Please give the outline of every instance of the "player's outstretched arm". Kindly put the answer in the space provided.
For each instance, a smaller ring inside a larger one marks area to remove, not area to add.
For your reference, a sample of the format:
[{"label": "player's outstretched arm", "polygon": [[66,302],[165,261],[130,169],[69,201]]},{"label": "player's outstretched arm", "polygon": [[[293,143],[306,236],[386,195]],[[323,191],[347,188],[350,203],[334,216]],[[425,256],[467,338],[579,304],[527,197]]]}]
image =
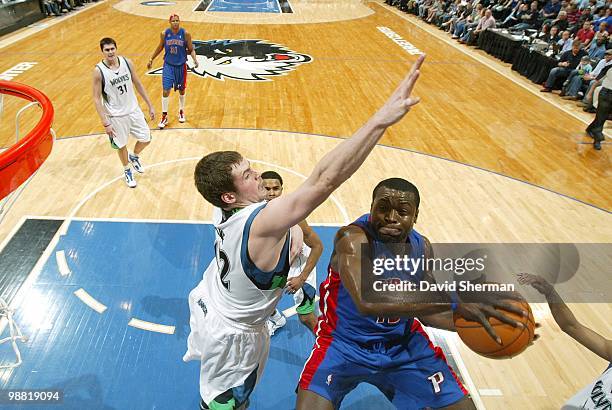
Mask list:
[{"label": "player's outstretched arm", "polygon": [[420,99],[411,95],[420,73],[420,69],[425,56],[420,56],[408,74],[383,106],[351,137],[345,140],[322,158],[306,181],[295,191],[272,201],[257,215],[250,232],[257,237],[272,237],[281,239],[289,228],[305,219],[312,211],[329,197],[331,193],[352,175],[362,164],[380,139],[387,128],[401,120]]},{"label": "player's outstretched arm", "polygon": [[154,108],[142,83],[138,75],[137,74],[133,64],[130,59],[125,58],[128,64],[132,75],[132,80],[136,89],[146,103],[149,109],[149,113],[151,121],[155,116],[155,112]]},{"label": "player's outstretched arm", "polygon": [[601,335],[580,323],[550,283],[540,276],[531,274],[523,273],[519,275],[519,283],[524,284],[528,284],[532,286],[541,293],[545,295],[550,309],[554,319],[562,330],[581,344],[607,361],[612,361],[612,340],[606,339]]}]

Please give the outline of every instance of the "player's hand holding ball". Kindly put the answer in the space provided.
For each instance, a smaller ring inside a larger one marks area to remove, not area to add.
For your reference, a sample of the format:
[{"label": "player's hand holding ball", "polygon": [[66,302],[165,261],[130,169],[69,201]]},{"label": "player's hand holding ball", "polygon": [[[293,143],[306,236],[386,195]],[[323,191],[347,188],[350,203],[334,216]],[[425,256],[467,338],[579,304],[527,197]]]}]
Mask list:
[{"label": "player's hand holding ball", "polygon": [[463,342],[472,350],[486,357],[499,359],[512,357],[522,352],[535,340],[535,321],[528,303],[517,292],[479,292],[478,296],[470,295],[464,295],[466,300],[478,300],[478,303],[459,303],[453,315],[456,330]]}]

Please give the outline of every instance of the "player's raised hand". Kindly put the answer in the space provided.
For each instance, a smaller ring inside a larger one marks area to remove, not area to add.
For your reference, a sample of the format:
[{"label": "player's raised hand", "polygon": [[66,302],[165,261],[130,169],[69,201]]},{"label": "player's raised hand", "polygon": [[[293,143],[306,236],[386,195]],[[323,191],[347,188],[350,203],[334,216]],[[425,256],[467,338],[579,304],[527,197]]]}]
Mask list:
[{"label": "player's raised hand", "polygon": [[377,119],[386,127],[393,125],[401,119],[412,107],[420,102],[420,98],[411,95],[412,91],[420,74],[420,68],[426,56],[422,54],[412,66],[408,74],[383,106],[376,114]]},{"label": "player's raised hand", "polygon": [[539,292],[544,295],[548,295],[554,289],[552,285],[545,279],[540,276],[526,273],[519,273],[518,276],[518,282],[523,285],[530,285],[536,289]]}]

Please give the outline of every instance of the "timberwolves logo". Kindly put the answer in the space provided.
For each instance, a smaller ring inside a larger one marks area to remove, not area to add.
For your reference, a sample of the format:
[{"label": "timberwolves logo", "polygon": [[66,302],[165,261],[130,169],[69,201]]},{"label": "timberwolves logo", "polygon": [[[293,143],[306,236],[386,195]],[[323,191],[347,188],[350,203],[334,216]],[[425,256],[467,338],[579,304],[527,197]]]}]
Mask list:
[{"label": "timberwolves logo", "polygon": [[[226,78],[245,81],[269,81],[272,77],[286,74],[302,64],[312,62],[311,56],[294,52],[280,45],[261,40],[215,40],[205,41],[193,40],[193,44],[198,60],[199,68],[193,68],[193,63],[189,60],[188,65],[191,72],[203,77],[211,77],[222,81]],[[146,73],[150,75],[162,75],[162,67]]]}]

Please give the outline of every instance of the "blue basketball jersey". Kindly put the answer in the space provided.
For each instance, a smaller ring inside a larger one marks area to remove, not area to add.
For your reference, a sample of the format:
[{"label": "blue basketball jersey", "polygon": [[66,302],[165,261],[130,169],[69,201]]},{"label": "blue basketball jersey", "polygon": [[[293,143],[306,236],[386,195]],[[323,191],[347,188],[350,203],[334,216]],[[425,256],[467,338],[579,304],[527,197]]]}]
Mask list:
[{"label": "blue basketball jersey", "polygon": [[173,29],[167,28],[164,34],[164,45],[165,49],[164,62],[171,65],[178,66],[185,64],[187,60],[187,44],[185,36],[185,31],[182,27],[175,35],[172,30]]},{"label": "blue basketball jersey", "polygon": [[[394,341],[410,334],[413,320],[412,318],[389,318],[365,316],[359,312],[349,293],[341,282],[339,273],[332,270],[331,263],[328,267],[328,278],[320,285],[320,308],[323,320],[319,319],[321,331],[328,336],[365,345]],[[393,257],[383,242],[378,239],[378,235],[369,222],[369,214],[365,214],[351,224],[357,226],[366,233],[370,246],[372,259],[379,257]],[[410,258],[422,258],[425,251],[425,242],[423,238],[414,228],[409,235],[407,241],[411,246]],[[390,275],[405,280],[419,281],[423,276],[423,271],[420,269],[411,276],[404,272],[391,273]]]}]

